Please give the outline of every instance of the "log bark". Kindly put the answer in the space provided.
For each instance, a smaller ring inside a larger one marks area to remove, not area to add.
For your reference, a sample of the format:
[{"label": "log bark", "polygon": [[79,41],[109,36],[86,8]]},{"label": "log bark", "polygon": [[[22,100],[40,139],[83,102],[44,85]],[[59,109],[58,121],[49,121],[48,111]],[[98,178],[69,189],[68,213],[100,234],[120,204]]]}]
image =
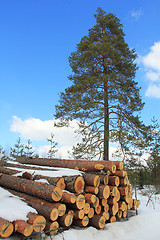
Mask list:
[{"label": "log bark", "polygon": [[79,194],[76,199],[76,202],[74,203],[66,203],[67,207],[70,209],[75,209],[79,210],[83,208],[85,204],[85,199],[84,195],[80,194]]},{"label": "log bark", "polygon": [[60,190],[64,190],[65,188],[65,182],[63,177],[51,177],[40,175],[35,175],[33,179],[34,180],[46,179],[50,184],[58,187],[62,189]]},{"label": "log bark", "polygon": [[76,219],[83,219],[85,214],[83,209],[79,209],[81,210],[74,210],[73,213],[73,218]]},{"label": "log bark", "polygon": [[82,193],[84,190],[85,183],[83,177],[81,176],[64,176],[65,183],[66,187],[65,186],[66,190],[67,190],[73,193]]},{"label": "log bark", "polygon": [[117,201],[116,197],[111,197],[107,199],[107,203],[112,205],[117,203]]},{"label": "log bark", "polygon": [[43,166],[58,167],[66,168],[75,169],[83,171],[94,171],[101,170],[105,167],[99,162],[79,160],[75,160],[57,159],[33,158],[27,158],[17,157],[17,161],[23,164],[30,164]]},{"label": "log bark", "polygon": [[46,225],[46,220],[43,216],[36,214],[30,212],[29,214],[28,212],[27,219],[28,217],[27,223],[33,226],[33,230],[36,232],[40,232],[43,231]]},{"label": "log bark", "polygon": [[99,215],[95,214],[90,220],[90,224],[98,229],[103,229],[105,225],[106,220],[104,216]]},{"label": "log bark", "polygon": [[0,166],[0,173],[8,174],[9,175],[13,175],[19,173],[20,171],[7,168],[7,167]]},{"label": "log bark", "polygon": [[0,237],[4,237],[5,238],[11,236],[11,234],[12,234],[14,229],[13,224],[6,220],[2,218],[0,218]]},{"label": "log bark", "polygon": [[46,224],[46,226],[44,230],[46,234],[48,234],[54,236],[58,233],[59,225],[60,224],[56,221],[52,222],[51,221],[47,221]]},{"label": "log bark", "polygon": [[99,191],[97,195],[99,197],[97,198],[104,199],[102,198],[107,199],[110,195],[110,187],[107,185],[102,185],[100,186],[99,187]]},{"label": "log bark", "polygon": [[95,207],[98,205],[99,205],[99,198],[97,198],[97,196],[93,194],[87,193],[84,194],[86,201],[87,202],[92,206]]},{"label": "log bark", "polygon": [[109,161],[109,162],[114,164],[115,166],[116,164],[116,169],[119,170],[123,170],[123,166],[124,168],[123,164],[124,165],[122,161]]},{"label": "log bark", "polygon": [[[127,172],[123,170],[119,171],[121,170],[116,170],[118,171],[115,171],[114,175],[118,176],[119,177],[125,177],[127,174]],[[112,173],[111,175],[113,175]]]},{"label": "log bark", "polygon": [[65,203],[69,203],[74,204],[75,203],[77,198],[75,194],[70,193],[66,191],[63,191],[62,194],[61,202]]},{"label": "log bark", "polygon": [[16,231],[22,234],[26,237],[30,236],[32,234],[33,230],[33,226],[29,224],[22,220],[17,220],[13,222],[13,223],[15,230]]},{"label": "log bark", "polygon": [[20,191],[21,192],[27,193],[37,197],[51,201],[55,201],[55,202],[59,201],[62,197],[62,191],[60,188],[52,186],[52,185],[39,182],[35,182],[31,180],[24,179],[17,177],[4,174],[1,174],[0,177],[0,185],[5,187]]}]

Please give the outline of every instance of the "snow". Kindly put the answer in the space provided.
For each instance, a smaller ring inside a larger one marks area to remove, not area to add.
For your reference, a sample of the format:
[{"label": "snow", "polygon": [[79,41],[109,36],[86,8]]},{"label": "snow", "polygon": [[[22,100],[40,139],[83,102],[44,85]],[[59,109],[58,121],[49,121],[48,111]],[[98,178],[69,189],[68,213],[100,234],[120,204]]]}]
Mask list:
[{"label": "snow", "polygon": [[27,220],[27,214],[30,212],[37,213],[37,211],[29,206],[18,197],[17,197],[13,195],[9,192],[1,187],[0,188],[0,217],[12,222],[12,221],[20,219],[23,220]]},{"label": "snow", "polygon": [[[97,230],[96,228],[92,227],[88,227],[83,229],[79,228],[80,229],[71,228],[53,237],[54,240],[63,240],[61,239],[70,240],[114,240],[159,240],[160,238],[160,195],[153,195],[147,206],[146,206],[149,196],[144,196],[141,191],[138,191],[138,199],[140,199],[141,203],[138,209],[138,215],[135,214],[135,211],[131,211],[133,216],[125,220],[118,221],[114,223],[110,223],[106,224],[105,228],[101,230]],[[7,191],[1,188],[0,189],[0,216],[5,218],[9,220],[14,220],[17,216],[20,218],[25,220],[25,214],[32,210],[23,202],[18,198],[15,197]],[[17,236],[12,236],[7,239],[12,240],[18,240]],[[10,203],[12,207],[10,209],[8,203]],[[53,238],[47,237],[48,240]]]}]

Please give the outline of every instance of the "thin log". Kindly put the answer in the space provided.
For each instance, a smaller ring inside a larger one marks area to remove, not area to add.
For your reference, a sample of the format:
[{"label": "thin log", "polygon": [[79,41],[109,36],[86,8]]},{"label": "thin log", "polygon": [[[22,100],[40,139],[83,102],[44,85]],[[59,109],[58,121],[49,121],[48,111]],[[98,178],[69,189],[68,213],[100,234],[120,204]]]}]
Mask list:
[{"label": "thin log", "polygon": [[59,221],[60,226],[68,227],[72,224],[73,220],[73,216],[69,214],[66,214],[58,218],[58,223]]},{"label": "thin log", "polygon": [[86,185],[91,186],[98,187],[100,184],[100,177],[98,175],[91,173],[84,173],[83,175],[85,182]]},{"label": "thin log", "polygon": [[106,220],[104,216],[99,215],[95,214],[90,220],[90,224],[98,229],[103,229],[105,225]]},{"label": "thin log", "polygon": [[117,195],[117,190],[119,189],[115,186],[110,186],[109,184],[110,191],[110,195],[113,197]]},{"label": "thin log", "polygon": [[110,219],[106,222],[112,223],[116,222],[116,216],[112,215],[114,216],[110,216]]},{"label": "thin log", "polygon": [[100,162],[96,163],[93,161],[74,160],[59,159],[35,158],[17,157],[17,161],[24,164],[28,164],[44,166],[57,167],[67,168],[80,170],[83,171],[93,171],[102,170],[104,167]]},{"label": "thin log", "polygon": [[31,235],[33,231],[33,226],[29,224],[23,220],[17,220],[13,222],[13,223],[15,230],[16,231],[22,234],[27,237]]},{"label": "thin log", "polygon": [[109,213],[114,216],[115,216],[119,209],[118,203],[116,203],[112,205],[109,205]]},{"label": "thin log", "polygon": [[122,218],[122,214],[123,214],[122,210],[119,209],[116,215],[116,218],[121,219]]},{"label": "thin log", "polygon": [[120,186],[123,186],[128,184],[127,176],[123,177],[118,178],[120,179]]},{"label": "thin log", "polygon": [[46,226],[44,230],[45,232],[46,233],[50,235],[55,236],[58,232],[59,227],[59,223],[57,221],[51,222],[52,221],[47,221],[46,224]]},{"label": "thin log", "polygon": [[0,237],[4,237],[5,238],[11,236],[11,234],[12,234],[14,229],[13,224],[6,220],[2,218],[0,218]]},{"label": "thin log", "polygon": [[123,196],[127,196],[128,192],[128,184],[127,186],[119,187],[118,190],[120,191],[120,195]]},{"label": "thin log", "polygon": [[117,198],[115,197],[110,197],[107,199],[107,203],[111,205],[118,203],[117,202]]},{"label": "thin log", "polygon": [[85,186],[85,191],[84,189],[85,193],[91,193],[97,195],[99,191],[99,188],[98,187],[90,186]]},{"label": "thin log", "polygon": [[126,218],[127,216],[127,210],[123,211],[122,214],[123,218]]},{"label": "thin log", "polygon": [[82,227],[86,227],[89,223],[89,219],[88,216],[84,216],[83,219],[75,219],[73,222],[74,225]]},{"label": "thin log", "polygon": [[106,204],[103,208],[104,213],[105,212],[108,212],[109,210],[109,204]]},{"label": "thin log", "polygon": [[63,191],[62,194],[61,202],[65,203],[69,203],[74,204],[76,201],[77,197],[73,194],[66,191]]},{"label": "thin log", "polygon": [[117,176],[110,176],[108,177],[109,179],[108,184],[114,186],[119,186],[120,180],[119,182],[119,177]]},{"label": "thin log", "polygon": [[119,210],[125,211],[127,209],[127,205],[126,205],[125,201],[120,201],[118,202],[119,206]]},{"label": "thin log", "polygon": [[107,199],[110,195],[110,187],[107,185],[100,185],[99,187],[99,191],[97,195],[99,197],[97,198],[103,199],[103,198]]},{"label": "thin log", "polygon": [[88,214],[89,213],[90,205],[90,204],[86,202],[83,208],[84,214]]},{"label": "thin log", "polygon": [[0,166],[0,173],[8,174],[9,175],[13,175],[19,173],[20,171],[7,168],[7,167]]},{"label": "thin log", "polygon": [[[128,173],[124,170],[118,170],[116,171],[115,171],[114,175],[118,176],[119,177],[125,177],[127,174]],[[113,174],[112,173],[112,175],[113,175]]]},{"label": "thin log", "polygon": [[116,165],[116,169],[119,170],[123,170],[124,165],[122,161],[109,161],[112,163],[115,165]]},{"label": "thin log", "polygon": [[109,199],[103,199],[105,198],[101,199],[100,200],[100,204],[101,206],[105,206],[107,204],[107,200]]},{"label": "thin log", "polygon": [[109,212],[102,212],[101,215],[105,217],[105,221],[109,220],[110,216]]},{"label": "thin log", "polygon": [[0,185],[6,187],[26,193],[30,194],[37,197],[51,201],[55,201],[55,202],[59,201],[62,197],[62,191],[60,188],[52,186],[52,185],[39,182],[35,182],[31,180],[24,179],[17,177],[4,174],[1,174],[0,177]]},{"label": "thin log", "polygon": [[46,220],[43,216],[36,214],[30,212],[29,214],[28,212],[27,219],[28,217],[27,223],[31,225],[33,225],[33,229],[35,232],[39,232],[43,231],[46,225]]},{"label": "thin log", "polygon": [[101,209],[102,209],[101,205],[99,205],[95,207],[95,213],[99,215],[101,213]]},{"label": "thin log", "polygon": [[94,210],[93,206],[92,208],[91,206],[88,213],[88,217],[89,219],[93,217],[95,213]]},{"label": "thin log", "polygon": [[84,195],[80,194],[79,194],[76,199],[76,202],[74,203],[66,203],[67,207],[70,209],[82,209],[84,207],[85,203],[85,199]]},{"label": "thin log", "polygon": [[96,207],[98,204],[99,206],[99,200],[96,195],[88,193],[85,193],[84,195],[86,200],[91,206]]},{"label": "thin log", "polygon": [[84,187],[85,183],[83,177],[81,176],[64,176],[65,183],[66,187],[65,186],[66,190],[67,190],[73,193],[82,193],[84,191]]},{"label": "thin log", "polygon": [[75,212],[73,214],[73,218],[76,219],[83,219],[85,214],[83,209],[79,209],[81,210],[76,210],[72,211]]}]

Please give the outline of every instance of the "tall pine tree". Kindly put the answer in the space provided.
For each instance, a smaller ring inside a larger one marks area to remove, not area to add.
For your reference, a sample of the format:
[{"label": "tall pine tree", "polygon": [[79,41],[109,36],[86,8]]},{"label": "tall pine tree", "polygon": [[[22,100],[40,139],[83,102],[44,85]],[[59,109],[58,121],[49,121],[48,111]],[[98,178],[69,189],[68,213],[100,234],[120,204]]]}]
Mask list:
[{"label": "tall pine tree", "polygon": [[69,62],[72,69],[72,74],[68,77],[72,84],[70,87],[66,88],[65,91],[61,93],[59,103],[56,107],[56,112],[55,117],[61,119],[59,126],[66,126],[69,120],[76,119],[80,120],[80,133],[83,134],[83,142],[81,143],[74,149],[77,154],[81,152],[87,153],[87,152],[93,151],[96,156],[96,150],[103,155],[104,160],[109,160],[109,140],[118,139],[118,136],[123,139],[123,132],[127,133],[128,137],[142,133],[144,129],[144,127],[137,114],[143,107],[143,103],[140,94],[140,89],[134,80],[137,67],[135,62],[136,56],[134,49],[130,49],[124,38],[125,34],[124,33],[119,19],[114,14],[110,13],[106,14],[100,7],[95,15],[96,21],[96,25],[88,31],[88,35],[83,37],[77,47],[76,51],[72,53],[69,58]]}]

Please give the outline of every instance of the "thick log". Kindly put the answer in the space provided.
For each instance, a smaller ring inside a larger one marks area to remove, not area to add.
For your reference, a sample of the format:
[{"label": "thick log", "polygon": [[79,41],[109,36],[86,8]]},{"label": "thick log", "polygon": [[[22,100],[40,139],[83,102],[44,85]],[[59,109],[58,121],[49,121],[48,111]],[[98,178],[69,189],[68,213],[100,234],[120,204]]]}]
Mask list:
[{"label": "thick log", "polygon": [[66,187],[65,186],[66,190],[67,190],[73,193],[82,193],[84,191],[84,187],[85,183],[83,177],[81,176],[64,176],[65,183]]},{"label": "thick log", "polygon": [[0,177],[0,185],[5,187],[20,191],[21,192],[27,193],[37,197],[51,201],[55,201],[55,202],[59,201],[62,197],[62,191],[60,188],[52,186],[52,185],[39,182],[35,182],[31,180],[24,179],[17,177],[4,174],[1,174]]},{"label": "thick log", "polygon": [[84,216],[83,219],[77,219],[73,220],[73,224],[77,226],[84,227],[85,227],[89,224],[89,220],[88,216]]},{"label": "thick log", "polygon": [[75,160],[57,159],[33,158],[27,158],[17,157],[17,161],[24,164],[30,164],[43,166],[58,167],[66,168],[75,169],[83,171],[94,171],[101,170],[105,167],[99,162],[79,160]]},{"label": "thick log", "polygon": [[88,217],[89,219],[93,217],[95,213],[94,210],[93,206],[92,208],[91,206],[88,213]]},{"label": "thick log", "polygon": [[[125,177],[127,174],[127,172],[123,170],[118,170],[114,172],[114,176],[115,175],[119,177]],[[113,175],[113,174],[112,173],[112,175]]]},{"label": "thick log", "polygon": [[107,185],[100,185],[99,187],[99,191],[97,195],[99,197],[97,198],[104,199],[102,198],[107,199],[110,195],[110,187]]},{"label": "thick log", "polygon": [[14,229],[13,224],[6,220],[2,218],[0,218],[0,237],[4,237],[5,238],[11,236],[11,234],[12,234]]},{"label": "thick log", "polygon": [[56,221],[52,222],[51,221],[47,221],[46,224],[46,226],[44,230],[46,234],[48,234],[54,236],[58,233],[59,225],[60,224]]},{"label": "thick log", "polygon": [[58,218],[58,223],[59,221],[60,226],[67,227],[68,227],[72,224],[73,220],[73,216],[70,214],[66,214]]},{"label": "thick log", "polygon": [[22,234],[27,237],[31,235],[33,231],[33,226],[22,220],[17,220],[13,222],[13,223],[15,230],[16,231]]},{"label": "thick log", "polygon": [[106,220],[104,216],[99,215],[95,214],[90,220],[90,224],[98,229],[103,229],[105,225]]},{"label": "thick log", "polygon": [[9,175],[13,175],[19,173],[20,171],[7,168],[7,167],[0,166],[0,173],[8,174]]},{"label": "thick log", "polygon": [[65,188],[65,182],[63,177],[51,177],[40,175],[35,175],[33,179],[34,180],[46,179],[50,184],[58,187],[62,189],[63,191]]},{"label": "thick log", "polygon": [[85,191],[84,189],[85,193],[91,193],[97,195],[99,191],[99,188],[98,187],[90,186],[85,186]]},{"label": "thick log", "polygon": [[74,204],[76,201],[77,197],[73,194],[66,191],[63,191],[62,194],[61,202],[65,203],[69,203]]},{"label": "thick log", "polygon": [[27,223],[31,225],[33,225],[33,229],[35,232],[39,232],[43,231],[46,225],[46,220],[43,216],[35,214],[30,212],[29,214],[28,212],[27,219],[28,217]]},{"label": "thick log", "polygon": [[86,185],[91,186],[98,187],[100,184],[100,177],[98,175],[91,173],[84,173],[83,175],[85,182]]},{"label": "thick log", "polygon": [[119,182],[119,177],[117,176],[110,176],[108,177],[109,179],[108,184],[114,186],[119,186],[120,180]]},{"label": "thick log", "polygon": [[84,207],[85,203],[85,199],[84,195],[80,194],[79,194],[76,199],[76,202],[74,203],[66,203],[67,207],[70,209],[82,209]]}]

